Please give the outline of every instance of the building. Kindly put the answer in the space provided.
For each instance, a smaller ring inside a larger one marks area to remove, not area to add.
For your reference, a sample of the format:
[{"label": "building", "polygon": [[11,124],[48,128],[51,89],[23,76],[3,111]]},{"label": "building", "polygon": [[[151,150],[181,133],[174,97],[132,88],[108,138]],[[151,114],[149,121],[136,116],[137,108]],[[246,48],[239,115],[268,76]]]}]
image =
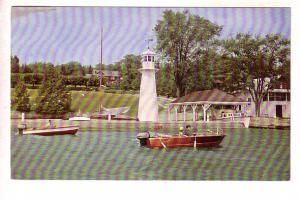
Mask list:
[{"label": "building", "polygon": [[[110,86],[114,83],[119,84],[121,80],[121,73],[119,71],[105,70],[101,70],[102,75],[102,77],[106,78],[107,80],[106,86]],[[99,76],[99,72],[100,70],[98,69],[93,69],[93,73],[92,75],[100,77]]]},{"label": "building", "polygon": [[[181,120],[185,121],[189,121],[188,116],[188,112],[192,112],[192,121],[196,121],[200,120],[206,121],[224,118],[226,118],[227,114],[232,118],[237,117],[242,117],[243,114],[240,109],[242,106],[246,106],[250,103],[245,100],[217,89],[213,89],[211,90],[206,90],[194,92],[182,97],[178,98],[172,102],[168,106],[168,119],[172,121],[177,121]],[[183,112],[183,119],[180,119],[179,114]],[[201,115],[204,118],[200,118]]]},{"label": "building", "polygon": [[[281,84],[278,89],[274,89],[270,90],[264,98],[260,106],[260,116],[266,117],[279,118],[290,118],[291,113],[290,96],[290,89],[289,89],[285,87]],[[242,108],[243,111],[247,112],[248,116],[254,116],[256,115],[255,110],[255,104],[249,92],[240,95],[240,97],[247,100],[250,104],[245,107]]]}]

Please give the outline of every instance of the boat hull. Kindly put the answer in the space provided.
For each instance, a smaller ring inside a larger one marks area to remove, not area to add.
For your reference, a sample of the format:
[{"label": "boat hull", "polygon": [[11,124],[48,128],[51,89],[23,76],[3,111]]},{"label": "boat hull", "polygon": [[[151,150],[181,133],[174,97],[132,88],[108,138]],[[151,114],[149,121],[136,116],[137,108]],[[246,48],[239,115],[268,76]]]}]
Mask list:
[{"label": "boat hull", "polygon": [[24,135],[37,135],[44,136],[61,135],[65,135],[69,134],[72,135],[76,134],[79,128],[78,126],[71,126],[67,127],[61,127],[53,128],[35,129],[24,129],[22,133]]},{"label": "boat hull", "polygon": [[226,135],[214,135],[208,136],[202,135],[198,135],[196,136],[179,136],[161,137],[143,138],[139,139],[140,141],[141,146],[146,146],[150,148],[166,148],[185,147],[214,147],[220,145],[223,140],[225,136]]}]

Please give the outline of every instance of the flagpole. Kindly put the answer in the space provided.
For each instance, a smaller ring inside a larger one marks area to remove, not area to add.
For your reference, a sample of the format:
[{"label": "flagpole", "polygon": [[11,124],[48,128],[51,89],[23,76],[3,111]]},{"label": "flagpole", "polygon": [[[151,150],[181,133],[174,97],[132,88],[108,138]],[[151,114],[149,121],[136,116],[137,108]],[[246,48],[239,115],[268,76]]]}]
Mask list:
[{"label": "flagpole", "polygon": [[100,90],[102,83],[102,63],[103,49],[102,45],[103,43],[103,38],[102,40],[103,34],[103,28],[101,25],[101,34],[100,47],[101,45],[100,59],[99,74],[99,79],[100,83],[99,88]]}]

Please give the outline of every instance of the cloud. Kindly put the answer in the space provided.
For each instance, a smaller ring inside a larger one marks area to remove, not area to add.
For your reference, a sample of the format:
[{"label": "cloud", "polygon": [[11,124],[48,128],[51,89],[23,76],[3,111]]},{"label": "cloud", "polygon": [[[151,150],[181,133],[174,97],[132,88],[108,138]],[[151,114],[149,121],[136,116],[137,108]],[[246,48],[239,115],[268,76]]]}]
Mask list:
[{"label": "cloud", "polygon": [[53,7],[12,7],[12,19],[24,16],[26,16],[32,13],[37,12],[49,12],[57,9]]}]

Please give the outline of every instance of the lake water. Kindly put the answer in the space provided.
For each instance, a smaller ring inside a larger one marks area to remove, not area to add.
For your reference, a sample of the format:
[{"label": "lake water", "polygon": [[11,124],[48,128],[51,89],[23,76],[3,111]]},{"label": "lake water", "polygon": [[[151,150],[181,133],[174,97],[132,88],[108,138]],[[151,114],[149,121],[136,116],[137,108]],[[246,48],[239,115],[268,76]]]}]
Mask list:
[{"label": "lake water", "polygon": [[36,136],[22,136],[11,133],[11,175],[13,179],[67,179],[110,180],[290,180],[290,130],[246,129],[225,129],[226,136],[220,147],[214,148],[197,149],[191,148],[161,149],[151,149],[144,147],[140,147],[136,136],[137,132],[104,132],[92,131],[80,132],[75,136],[54,136],[50,137]]}]

